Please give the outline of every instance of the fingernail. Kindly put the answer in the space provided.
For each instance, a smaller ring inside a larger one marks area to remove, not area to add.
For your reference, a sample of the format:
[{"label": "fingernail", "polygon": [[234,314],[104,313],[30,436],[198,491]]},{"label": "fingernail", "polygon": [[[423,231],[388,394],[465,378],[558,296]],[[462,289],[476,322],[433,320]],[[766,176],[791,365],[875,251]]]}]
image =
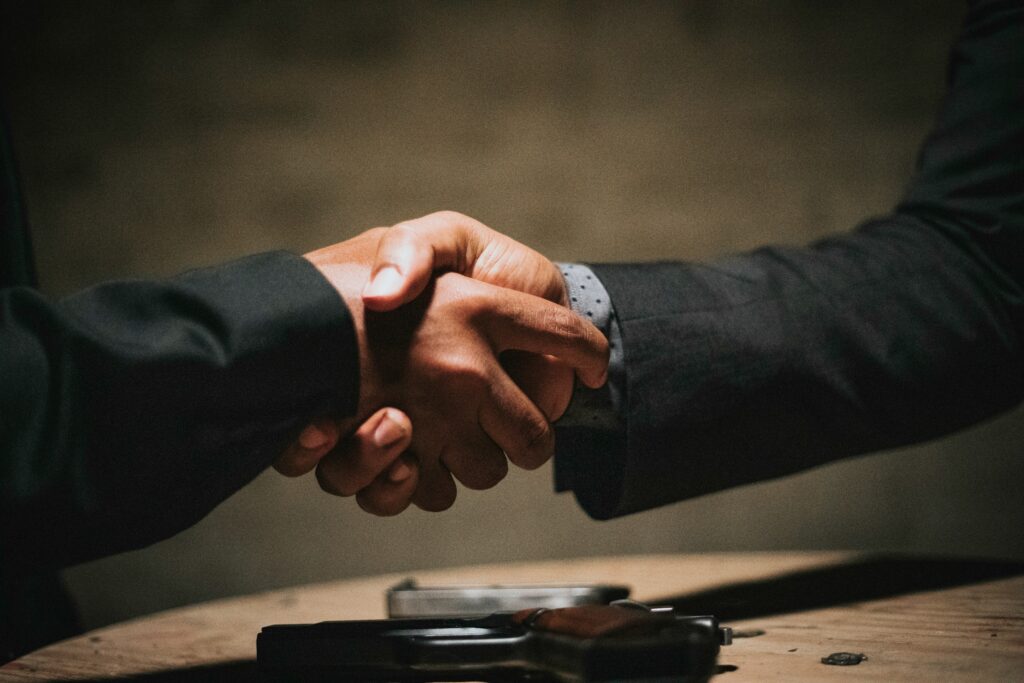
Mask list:
[{"label": "fingernail", "polygon": [[394,444],[404,437],[406,431],[398,423],[392,420],[387,413],[373,433],[373,440],[376,446],[380,448],[385,448]]},{"label": "fingernail", "polygon": [[406,480],[412,475],[412,468],[407,463],[402,460],[398,460],[391,467],[388,477],[391,482],[398,483]]},{"label": "fingernail", "polygon": [[403,280],[402,276],[398,269],[394,266],[386,266],[376,273],[364,289],[362,295],[366,298],[373,298],[391,296],[397,294],[400,290]]},{"label": "fingernail", "polygon": [[310,450],[314,450],[322,447],[328,443],[329,439],[329,435],[315,426],[312,425],[305,428],[300,434],[298,438],[299,444],[304,448]]}]

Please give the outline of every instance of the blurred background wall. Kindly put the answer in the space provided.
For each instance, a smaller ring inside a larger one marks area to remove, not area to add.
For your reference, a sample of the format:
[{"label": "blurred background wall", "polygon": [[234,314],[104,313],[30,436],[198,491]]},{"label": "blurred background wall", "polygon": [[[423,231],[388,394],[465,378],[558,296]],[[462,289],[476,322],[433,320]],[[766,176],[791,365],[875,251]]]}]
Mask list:
[{"label": "blurred background wall", "polygon": [[[5,3],[2,18],[4,89],[21,163],[44,289],[55,297],[109,278],[161,276],[267,249],[309,250],[371,228],[445,207],[467,212],[557,260],[705,259],[769,242],[802,243],[849,228],[889,208],[901,193],[941,95],[945,60],[963,11],[961,2],[748,2],[340,3],[304,2]],[[492,492],[461,492],[453,510],[436,516],[412,510],[393,520],[368,517],[353,502],[322,495],[312,477],[290,481],[268,472],[185,533],[150,548],[70,569],[65,575],[89,626],[199,600],[310,581],[436,566],[629,552],[844,548],[1023,557],[1024,412],[1019,411],[957,436],[895,453],[871,456],[605,523],[588,520],[570,497],[552,495],[551,469],[514,473]]]}]

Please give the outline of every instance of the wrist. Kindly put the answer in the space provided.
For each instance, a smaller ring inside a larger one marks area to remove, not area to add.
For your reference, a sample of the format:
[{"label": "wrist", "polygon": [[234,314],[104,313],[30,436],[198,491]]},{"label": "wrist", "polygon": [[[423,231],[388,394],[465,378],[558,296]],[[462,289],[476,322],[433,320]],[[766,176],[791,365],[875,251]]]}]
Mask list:
[{"label": "wrist", "polygon": [[333,247],[323,249],[308,253],[303,256],[331,286],[348,309],[353,328],[358,356],[359,378],[359,388],[356,414],[357,418],[365,417],[372,412],[371,398],[371,388],[377,384],[373,379],[373,370],[366,326],[366,312],[361,295],[362,284],[366,282],[369,276],[369,267],[350,262],[339,262]]}]

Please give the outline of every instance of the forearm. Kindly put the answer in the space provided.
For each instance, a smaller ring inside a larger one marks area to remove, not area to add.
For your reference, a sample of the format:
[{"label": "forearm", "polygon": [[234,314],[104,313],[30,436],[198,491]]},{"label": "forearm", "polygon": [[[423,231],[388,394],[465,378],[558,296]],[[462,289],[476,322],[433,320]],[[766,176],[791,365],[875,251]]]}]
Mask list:
[{"label": "forearm", "polygon": [[[839,458],[925,440],[969,425],[1018,403],[1022,389],[1020,306],[1001,297],[991,275],[922,226],[886,221],[867,231],[809,249],[771,249],[705,266],[674,264],[593,268],[609,289],[621,316],[627,368],[627,453],[616,507],[595,514],[622,513],[788,473]],[[677,296],[635,300],[637,278],[672,283]]]},{"label": "forearm", "polygon": [[950,92],[934,132],[923,148],[918,172],[902,204],[892,215],[863,225],[857,231],[805,248],[770,248],[708,264],[594,265],[617,311],[625,352],[626,427],[613,439],[603,439],[592,430],[559,445],[558,460],[572,461],[576,494],[591,515],[607,517],[795,471],[842,457],[924,440],[964,427],[1017,404],[1024,390],[1021,341],[1024,337],[1024,138],[1020,113],[1024,108],[1024,81],[1018,47],[1021,8],[992,2],[974,7],[953,57]]},{"label": "forearm", "polygon": [[316,415],[353,413],[358,389],[356,350],[347,309],[327,282],[305,260],[278,252],[192,273],[164,282],[109,283],[53,304],[27,289],[11,289],[2,293],[0,412],[0,549],[6,557],[32,564],[66,564],[151,543],[186,528],[265,468],[305,421]]}]

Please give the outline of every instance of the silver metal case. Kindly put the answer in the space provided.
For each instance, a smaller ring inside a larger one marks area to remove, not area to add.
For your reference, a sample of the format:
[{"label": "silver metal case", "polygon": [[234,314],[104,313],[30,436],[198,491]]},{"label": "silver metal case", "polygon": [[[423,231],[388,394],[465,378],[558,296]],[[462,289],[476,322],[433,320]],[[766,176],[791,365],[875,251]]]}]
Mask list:
[{"label": "silver metal case", "polygon": [[627,598],[630,592],[628,587],[617,585],[587,584],[565,585],[500,585],[425,587],[418,586],[414,580],[409,579],[394,586],[387,591],[388,618],[432,617],[452,617],[473,616],[541,607],[550,609],[583,605],[607,605],[613,601]]}]

